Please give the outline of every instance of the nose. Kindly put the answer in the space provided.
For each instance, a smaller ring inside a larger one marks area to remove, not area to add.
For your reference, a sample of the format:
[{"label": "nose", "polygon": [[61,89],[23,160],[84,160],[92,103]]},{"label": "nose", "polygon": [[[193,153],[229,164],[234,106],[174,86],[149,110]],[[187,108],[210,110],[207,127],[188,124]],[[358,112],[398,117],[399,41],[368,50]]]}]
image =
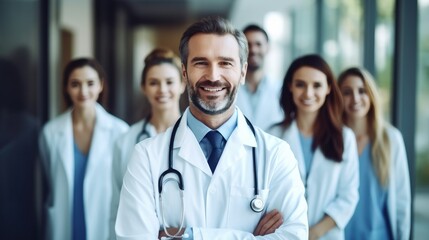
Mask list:
[{"label": "nose", "polygon": [[314,95],[314,91],[313,87],[309,86],[305,89],[305,95],[308,97],[310,97]]},{"label": "nose", "polygon": [[168,88],[167,85],[167,83],[165,82],[161,82],[160,84],[159,91],[162,92],[166,92]]},{"label": "nose", "polygon": [[359,102],[360,98],[360,96],[358,92],[354,91],[353,90],[352,96],[354,103],[355,103]]},{"label": "nose", "polygon": [[85,84],[81,84],[80,91],[82,96],[86,96],[88,93],[89,89],[87,85]]},{"label": "nose", "polygon": [[208,72],[209,71],[207,76],[208,80],[212,81],[216,81],[220,80],[220,70],[218,66],[214,65],[212,65],[212,66],[208,68]]}]

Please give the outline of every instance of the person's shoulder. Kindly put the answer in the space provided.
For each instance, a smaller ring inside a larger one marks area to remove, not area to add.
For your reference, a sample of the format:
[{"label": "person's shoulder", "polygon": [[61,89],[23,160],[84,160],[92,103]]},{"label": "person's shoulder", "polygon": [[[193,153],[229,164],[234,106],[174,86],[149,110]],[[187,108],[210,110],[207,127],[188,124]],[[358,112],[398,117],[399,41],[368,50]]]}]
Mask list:
[{"label": "person's shoulder", "polygon": [[143,120],[142,120],[140,121],[139,121],[130,126],[128,130],[127,131],[123,133],[119,136],[117,141],[119,142],[123,142],[125,140],[129,138],[135,138],[140,131],[141,131],[143,123]]},{"label": "person's shoulder", "polygon": [[71,110],[67,110],[67,111],[50,120],[46,123],[45,124],[42,131],[45,133],[49,133],[53,131],[62,131],[65,129],[65,125],[66,125],[68,121],[71,121]]},{"label": "person's shoulder", "polygon": [[284,133],[286,130],[282,124],[281,123],[277,123],[272,125],[265,131],[269,134],[280,138]]},{"label": "person's shoulder", "polygon": [[395,146],[399,144],[403,144],[403,138],[402,134],[399,129],[398,129],[392,125],[388,123],[386,123],[385,126],[387,133],[391,142],[391,144]]},{"label": "person's shoulder", "polygon": [[146,149],[152,148],[156,148],[159,153],[161,150],[161,148],[163,148],[168,145],[169,141],[171,137],[172,129],[172,127],[169,127],[166,131],[159,133],[154,136],[144,139],[137,144],[139,148],[148,148]]},{"label": "person's shoulder", "polygon": [[97,108],[97,114],[101,119],[102,120],[98,122],[101,124],[107,127],[112,128],[120,132],[126,132],[124,131],[128,130],[129,126],[125,121],[121,119],[106,111],[101,105],[97,105],[96,110]]},{"label": "person's shoulder", "polygon": [[355,139],[355,135],[352,129],[346,126],[343,126],[342,131],[343,137],[345,141],[349,141],[351,139]]},{"label": "person's shoulder", "polygon": [[[255,129],[259,135],[259,137],[265,145],[264,147],[273,148],[281,148],[285,146],[289,146],[287,142],[271,132],[267,132],[261,129],[256,127]],[[279,126],[273,126],[273,127],[269,129],[275,129]],[[281,130],[278,130],[278,132],[281,132]]]}]

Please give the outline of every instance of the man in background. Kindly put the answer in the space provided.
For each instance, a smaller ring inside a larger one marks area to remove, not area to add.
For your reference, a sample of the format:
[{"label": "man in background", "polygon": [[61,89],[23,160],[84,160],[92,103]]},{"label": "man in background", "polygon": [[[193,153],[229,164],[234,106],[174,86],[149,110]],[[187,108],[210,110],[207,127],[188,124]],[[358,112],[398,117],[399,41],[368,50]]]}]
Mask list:
[{"label": "man in background", "polygon": [[237,105],[244,114],[251,120],[253,124],[264,130],[266,130],[272,125],[283,120],[283,112],[279,104],[279,100],[282,81],[278,79],[270,79],[264,70],[264,64],[265,58],[269,51],[269,37],[265,30],[257,25],[251,24],[244,28],[243,32],[247,38],[249,50],[248,61],[248,65],[245,83],[241,88],[237,96]]}]

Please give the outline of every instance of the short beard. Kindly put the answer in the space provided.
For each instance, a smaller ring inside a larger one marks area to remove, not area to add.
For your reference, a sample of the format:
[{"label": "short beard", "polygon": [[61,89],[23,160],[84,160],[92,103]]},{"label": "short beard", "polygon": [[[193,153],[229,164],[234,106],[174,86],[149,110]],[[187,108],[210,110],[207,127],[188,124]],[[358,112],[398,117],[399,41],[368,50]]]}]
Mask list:
[{"label": "short beard", "polygon": [[[206,114],[211,115],[216,115],[221,114],[227,111],[231,107],[234,102],[237,92],[238,88],[232,88],[234,89],[227,88],[227,93],[226,98],[219,103],[209,102],[202,100],[202,99],[198,92],[194,90],[188,80],[187,88],[189,96],[190,102],[195,106],[201,111]],[[199,84],[197,84],[195,88],[199,88]]]},{"label": "short beard", "polygon": [[254,65],[248,64],[247,71],[248,72],[255,72],[261,68],[261,66],[259,65]]}]

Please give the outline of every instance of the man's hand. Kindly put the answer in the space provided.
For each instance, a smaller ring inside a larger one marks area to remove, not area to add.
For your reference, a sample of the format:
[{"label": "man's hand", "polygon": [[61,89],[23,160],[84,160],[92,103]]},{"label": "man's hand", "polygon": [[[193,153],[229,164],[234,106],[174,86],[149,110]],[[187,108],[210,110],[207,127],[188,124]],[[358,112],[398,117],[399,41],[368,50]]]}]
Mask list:
[{"label": "man's hand", "polygon": [[281,214],[278,210],[275,209],[273,210],[262,217],[253,233],[256,236],[261,235],[265,235],[273,233],[279,227],[280,227],[283,222],[283,218]]}]

